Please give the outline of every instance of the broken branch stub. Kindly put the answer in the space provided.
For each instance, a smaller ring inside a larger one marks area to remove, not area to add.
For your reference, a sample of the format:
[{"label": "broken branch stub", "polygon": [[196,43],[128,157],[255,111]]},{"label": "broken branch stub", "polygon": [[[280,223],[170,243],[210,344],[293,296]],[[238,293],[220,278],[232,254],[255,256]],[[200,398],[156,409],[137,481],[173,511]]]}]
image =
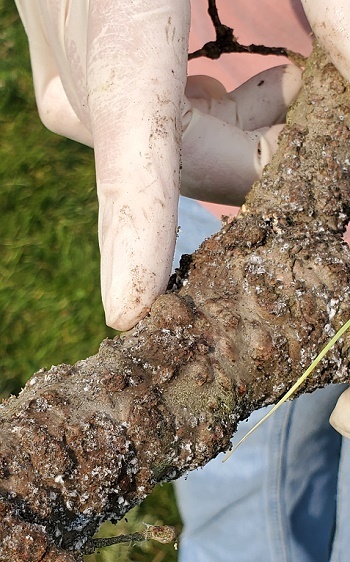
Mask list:
[{"label": "broken branch stub", "polygon": [[[72,366],[63,365],[35,373],[17,399],[12,397],[0,406],[0,561],[43,562],[70,562],[80,560],[84,547],[103,520],[118,520],[133,506],[141,501],[158,481],[173,479],[206,462],[227,448],[236,425],[256,408],[277,401],[299,376],[330,337],[349,318],[350,252],[342,237],[349,213],[350,90],[322,53],[315,49],[305,74],[305,86],[290,116],[290,123],[281,136],[279,151],[251,192],[243,212],[202,245],[192,258],[184,259],[170,291],[157,300],[148,316],[133,331],[102,343],[98,354]],[[350,339],[346,334],[317,368],[316,374],[305,383],[304,392],[347,379]]]}]

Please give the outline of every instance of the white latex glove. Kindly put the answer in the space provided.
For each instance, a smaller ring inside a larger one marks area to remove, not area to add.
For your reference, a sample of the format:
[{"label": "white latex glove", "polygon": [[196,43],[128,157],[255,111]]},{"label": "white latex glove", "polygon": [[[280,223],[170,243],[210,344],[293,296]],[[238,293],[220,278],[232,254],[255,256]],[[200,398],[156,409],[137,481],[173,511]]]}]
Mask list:
[{"label": "white latex glove", "polygon": [[170,273],[176,236],[180,170],[181,128],[181,113],[186,76],[190,14],[190,1],[156,0],[15,0],[28,35],[37,106],[43,123],[52,131],[94,147],[99,205],[99,238],[101,254],[101,288],[107,323],[119,330],[127,330],[146,314],[155,298],[166,288]]},{"label": "white latex glove", "polygon": [[[312,29],[318,39],[328,53],[333,63],[346,80],[350,80],[350,0],[302,0],[303,7]],[[341,395],[333,412],[330,418],[331,425],[340,433],[345,437],[350,438],[350,388]]]},{"label": "white latex glove", "polygon": [[350,4],[349,0],[301,0],[307,17],[311,27],[315,35],[328,53],[333,63],[339,71],[346,79],[350,81]]},{"label": "white latex glove", "polygon": [[349,388],[341,394],[333,411],[330,417],[330,422],[333,427],[341,434],[345,437],[350,438],[350,388]]},{"label": "white latex glove", "polygon": [[286,108],[296,96],[300,85],[300,71],[291,66],[272,69],[253,79],[231,94],[226,94],[222,85],[208,78],[190,79],[188,86],[189,100],[184,97],[186,78],[190,9],[189,0],[56,0],[15,0],[28,35],[37,104],[42,122],[53,131],[94,147],[99,205],[99,238],[101,254],[101,286],[107,324],[119,330],[128,330],[146,314],[155,298],[165,290],[169,278],[176,235],[181,139],[183,125],[183,193],[192,197],[218,202],[241,204],[253,181],[258,178],[276,146],[276,140],[285,116]]},{"label": "white latex glove", "polygon": [[252,184],[260,177],[264,167],[270,160],[277,147],[278,136],[285,122],[286,110],[296,98],[301,86],[301,71],[293,65],[283,65],[265,71],[255,76],[230,93],[226,93],[222,85],[215,80],[207,77],[189,77],[186,89],[187,96],[183,121],[183,146],[182,195],[206,201],[235,205],[241,205]]}]

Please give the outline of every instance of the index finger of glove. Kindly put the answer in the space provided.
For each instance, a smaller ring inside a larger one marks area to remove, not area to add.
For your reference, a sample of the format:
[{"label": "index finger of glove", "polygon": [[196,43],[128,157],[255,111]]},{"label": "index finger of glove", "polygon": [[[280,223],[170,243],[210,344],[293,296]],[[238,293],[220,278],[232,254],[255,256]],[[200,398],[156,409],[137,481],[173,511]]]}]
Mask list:
[{"label": "index finger of glove", "polygon": [[90,119],[94,142],[97,184],[100,207],[99,220],[99,234],[101,254],[101,285],[107,323],[116,329],[126,330],[132,327],[146,314],[155,298],[165,290],[170,273],[175,241],[179,190],[181,134],[181,108],[186,77],[188,35],[189,31],[189,6],[187,2],[174,2],[170,0],[147,0],[132,2],[118,0],[90,0],[87,67],[88,97]]}]

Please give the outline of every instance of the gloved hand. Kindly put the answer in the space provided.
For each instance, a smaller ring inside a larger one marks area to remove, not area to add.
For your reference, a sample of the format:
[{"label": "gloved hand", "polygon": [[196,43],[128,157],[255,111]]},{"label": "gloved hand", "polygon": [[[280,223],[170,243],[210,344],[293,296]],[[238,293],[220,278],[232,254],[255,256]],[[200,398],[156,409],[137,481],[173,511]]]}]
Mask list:
[{"label": "gloved hand", "polygon": [[293,65],[283,65],[264,71],[247,81],[234,91],[227,94],[221,83],[206,76],[188,77],[186,89],[185,110],[183,116],[183,164],[181,193],[187,196],[206,201],[235,205],[241,205],[252,184],[260,177],[264,167],[270,160],[277,147],[278,136],[282,129],[288,107],[296,98],[301,85],[301,71]]},{"label": "gloved hand", "polygon": [[42,122],[53,131],[94,147],[99,205],[99,238],[101,254],[101,286],[107,324],[119,330],[128,330],[146,314],[155,298],[164,291],[169,278],[176,235],[180,169],[181,134],[184,130],[182,153],[183,162],[182,191],[187,196],[218,202],[241,204],[253,181],[258,178],[276,147],[277,137],[285,117],[286,109],[296,96],[300,86],[300,71],[291,65],[264,72],[228,95],[217,81],[206,78],[189,79],[187,88],[188,100],[185,95],[190,9],[189,0],[145,0],[134,2],[122,0],[15,0],[28,35],[37,104]]},{"label": "gloved hand", "polygon": [[330,417],[330,422],[333,427],[341,434],[345,437],[350,438],[350,388],[349,388],[341,394],[333,411]]},{"label": "gloved hand", "polygon": [[333,63],[346,80],[350,80],[350,2],[347,0],[301,0],[303,5],[306,16],[315,35],[328,53]]}]

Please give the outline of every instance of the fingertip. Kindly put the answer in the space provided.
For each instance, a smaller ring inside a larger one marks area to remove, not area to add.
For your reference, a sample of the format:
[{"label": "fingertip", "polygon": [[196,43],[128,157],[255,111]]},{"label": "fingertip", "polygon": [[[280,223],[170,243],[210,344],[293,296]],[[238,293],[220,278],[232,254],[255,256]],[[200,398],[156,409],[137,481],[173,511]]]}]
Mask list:
[{"label": "fingertip", "polygon": [[345,0],[332,0],[332,3],[327,0],[301,0],[308,20],[315,35],[327,52],[333,63],[346,80],[350,81],[350,3]]},{"label": "fingertip", "polygon": [[259,162],[260,168],[261,170],[270,162],[273,155],[277,150],[279,141],[279,136],[284,127],[284,124],[276,124],[276,125],[255,131],[261,133],[261,137],[257,149],[257,159]]},{"label": "fingertip", "polygon": [[[166,290],[171,271],[172,253],[167,251],[163,252],[155,243],[150,246],[159,251],[154,254],[148,253],[149,247],[139,247],[135,242],[134,252],[127,254],[124,249],[123,255],[118,251],[111,261],[107,260],[101,270],[101,286],[102,300],[105,313],[106,324],[116,330],[124,332],[130,330],[147,315],[156,298]],[[101,255],[103,263],[104,251]]]},{"label": "fingertip", "polygon": [[292,64],[287,64],[284,69],[284,73],[282,81],[283,95],[285,102],[286,108],[295,100],[298,95],[302,85],[302,70],[298,67]]},{"label": "fingertip", "polygon": [[253,131],[260,128],[277,124],[285,123],[286,114],[289,107],[295,100],[300,90],[302,83],[302,73],[300,69],[294,65],[290,64],[286,64],[271,68],[260,73],[250,79],[234,91],[224,97],[236,102],[237,125],[244,130]]},{"label": "fingertip", "polygon": [[350,438],[350,388],[349,388],[341,394],[333,411],[329,419],[329,421],[333,428],[346,438]]},{"label": "fingertip", "polygon": [[186,97],[194,99],[220,99],[227,93],[225,88],[223,84],[218,80],[210,76],[202,75],[194,75],[192,76],[188,76],[186,85],[185,92]]},{"label": "fingertip", "polygon": [[141,279],[134,271],[128,280],[125,275],[117,281],[116,278],[108,290],[102,292],[102,297],[105,313],[106,324],[115,330],[125,332],[135,327],[137,323],[143,319],[148,313],[153,303],[160,294],[163,293],[166,287],[161,284],[147,283],[150,281],[147,275]]},{"label": "fingertip", "polygon": [[121,310],[120,308],[108,310],[107,308],[105,311],[105,315],[106,325],[115,330],[121,332],[125,332],[135,327],[139,321],[145,317],[149,311],[151,305],[148,307],[143,307],[140,311],[136,308],[129,308],[129,307],[125,310]]},{"label": "fingertip", "polygon": [[259,89],[263,85],[266,91],[267,99],[269,99],[277,106],[282,103],[286,112],[289,106],[296,98],[302,86],[302,70],[297,66],[288,62],[287,64],[277,66],[262,72],[252,79],[252,82],[254,79]]}]

